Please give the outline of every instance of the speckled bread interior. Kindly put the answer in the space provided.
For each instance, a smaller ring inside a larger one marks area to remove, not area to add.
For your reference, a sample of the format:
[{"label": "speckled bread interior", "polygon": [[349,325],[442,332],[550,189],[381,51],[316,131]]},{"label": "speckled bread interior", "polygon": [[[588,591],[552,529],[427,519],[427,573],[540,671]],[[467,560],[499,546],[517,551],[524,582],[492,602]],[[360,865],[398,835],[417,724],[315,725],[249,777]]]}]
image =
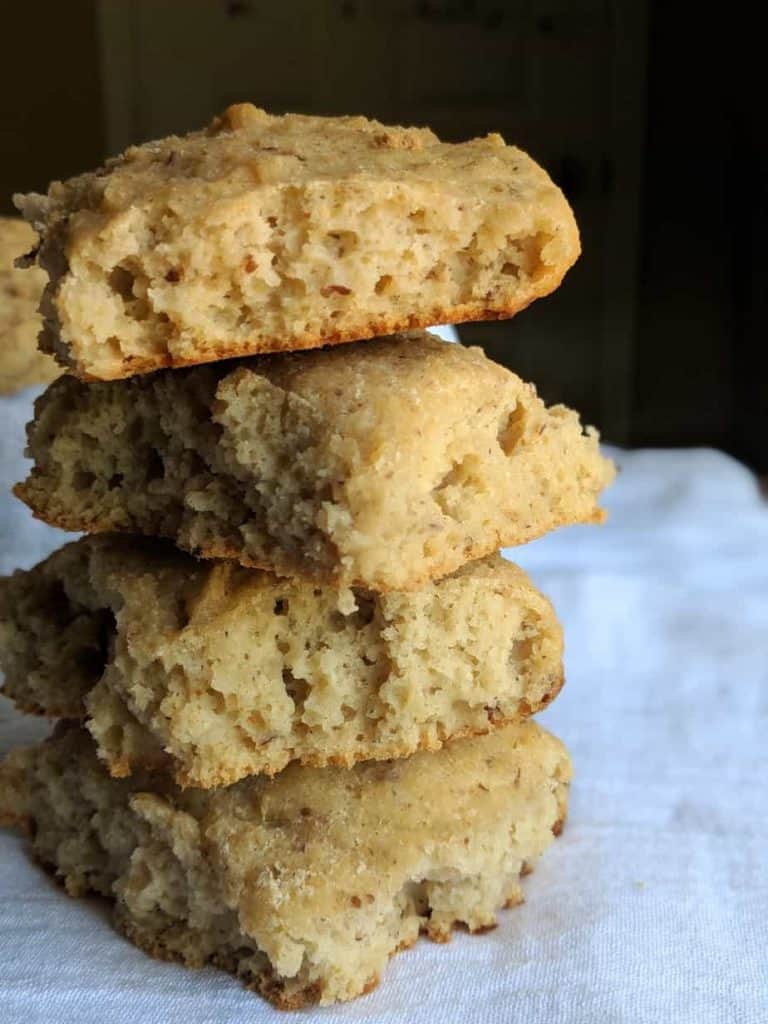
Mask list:
[{"label": "speckled bread interior", "polygon": [[558,526],[603,520],[598,495],[613,477],[613,465],[599,453],[597,434],[564,406],[545,407],[533,387],[474,348],[450,345],[424,332],[313,352],[255,358],[90,385],[68,376],[54,383],[38,401],[28,437],[33,473],[16,491],[39,518],[69,530],[133,532],[166,537],[193,554],[231,559],[280,574],[383,591],[415,589],[503,546],[522,544]]},{"label": "speckled bread interior", "polygon": [[89,537],[64,547],[35,569],[0,580],[0,664],[5,674],[4,692],[23,709],[84,718],[110,771],[117,776],[145,767],[172,771],[179,783],[207,787],[231,783],[249,774],[278,771],[292,760],[319,765],[401,757],[461,735],[481,733],[540,709],[556,695],[562,683],[562,635],[552,607],[518,568],[496,556],[467,565],[449,577],[413,592],[336,591],[227,563],[199,562],[167,545],[130,537]]},{"label": "speckled bread interior", "polygon": [[61,373],[61,367],[49,356],[38,350],[38,338],[42,325],[38,309],[46,278],[39,268],[24,270],[14,267],[15,260],[23,256],[36,246],[37,238],[31,227],[20,218],[0,217],[0,395],[10,394],[32,385],[48,383]]},{"label": "speckled bread interior", "polygon": [[43,306],[45,321],[44,345],[77,374],[92,379],[112,379],[156,369],[267,351],[304,349],[441,323],[507,317],[555,289],[580,252],[574,216],[561,192],[533,160],[495,135],[461,144],[441,143],[430,130],[390,127],[363,118],[275,117],[246,103],[230,108],[206,130],[133,147],[98,170],[50,186],[48,194],[16,197],[20,210],[40,234],[39,263],[50,277]]},{"label": "speckled bread interior", "polygon": [[350,999],[376,986],[391,954],[414,943],[422,930],[437,941],[446,941],[456,923],[478,931],[494,926],[498,909],[521,901],[520,880],[559,832],[565,814],[570,765],[562,744],[531,722],[509,726],[482,737],[458,740],[439,751],[394,761],[361,763],[351,770],[292,766],[274,778],[252,777],[228,788],[208,791],[178,789],[164,776],[111,779],[97,757],[92,739],[84,730],[63,726],[49,743],[14,751],[0,767],[0,815],[30,830],[33,854],[62,880],[72,895],[93,891],[115,900],[115,922],[135,943],[153,955],[198,967],[209,961],[227,969],[282,1008]]}]

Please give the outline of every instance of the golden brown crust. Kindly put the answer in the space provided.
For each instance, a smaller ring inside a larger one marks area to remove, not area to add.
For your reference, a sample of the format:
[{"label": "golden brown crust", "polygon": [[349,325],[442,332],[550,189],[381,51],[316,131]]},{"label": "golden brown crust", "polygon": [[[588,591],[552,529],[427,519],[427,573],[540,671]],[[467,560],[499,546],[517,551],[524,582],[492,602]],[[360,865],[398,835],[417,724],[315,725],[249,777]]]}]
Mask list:
[{"label": "golden brown crust", "polygon": [[[466,727],[452,733],[438,726],[438,737],[427,731],[422,731],[414,745],[393,743],[372,748],[366,745],[359,752],[351,751],[344,755],[306,755],[295,758],[300,765],[317,768],[334,767],[351,768],[362,759],[377,761],[397,760],[422,751],[434,752],[442,748],[447,742],[486,734],[497,728],[502,728],[538,713],[548,706],[561,691],[565,681],[564,673],[560,671],[552,688],[543,698],[532,707],[526,701],[522,702],[521,714],[489,717],[487,728]],[[125,778],[137,772],[159,770],[156,759],[104,759],[111,778]],[[35,704],[27,704],[12,696],[16,710],[42,717],[60,717],[75,721],[86,716],[83,707],[74,710],[63,707],[57,709],[44,709]],[[174,780],[181,788],[198,788],[202,785],[200,777],[181,768],[173,769],[171,758],[163,760],[162,768],[171,773]],[[232,785],[242,777],[236,773],[222,772],[206,776],[206,789]],[[279,774],[291,758],[280,757],[280,760],[265,764],[259,773],[271,776]]]},{"label": "golden brown crust", "polygon": [[16,814],[4,807],[0,811],[0,827],[12,829],[26,836],[31,836],[33,829],[33,824],[32,820],[28,815]]},{"label": "golden brown crust", "polygon": [[[303,1009],[320,1003],[324,987],[317,981],[301,991],[286,994],[284,982],[277,978],[273,969],[268,964],[261,974],[251,980],[240,979],[246,989],[257,992],[277,1009],[286,1011]],[[123,915],[113,915],[115,928],[146,954],[161,962],[182,963],[189,968],[198,969],[204,965],[186,960],[181,954],[164,945],[161,937],[146,933]],[[451,942],[454,932],[459,931],[475,936],[484,935],[498,928],[498,921],[469,928],[461,922],[453,922],[449,929],[434,929],[428,922],[420,929],[420,935],[439,945],[445,945]],[[412,949],[418,941],[417,937],[402,942],[387,955],[391,961],[397,954]],[[213,956],[212,963],[231,974],[237,974],[236,967],[226,958]],[[368,994],[376,989],[381,984],[381,975],[375,975],[360,990],[359,997]],[[512,910],[524,903],[524,898],[522,894],[511,897],[504,904],[502,910]],[[85,894],[67,891],[69,895],[75,897]]]},{"label": "golden brown crust", "polygon": [[[199,562],[164,542],[110,535],[84,538],[63,547],[35,567],[0,580],[0,662],[9,695],[26,708],[82,716],[112,777],[123,778],[139,771],[168,773],[183,787],[208,789],[230,784],[250,774],[276,774],[292,761],[315,767],[352,767],[358,760],[398,760],[421,750],[437,750],[454,737],[484,734],[504,724],[530,716],[554,698],[562,685],[562,634],[552,606],[518,567],[497,555],[471,563],[423,590],[382,595],[325,588],[224,562]],[[60,635],[61,623],[67,624],[66,644]],[[435,651],[423,645],[428,635]]]},{"label": "golden brown crust", "polygon": [[[501,547],[525,543],[561,525],[603,521],[598,494],[612,479],[612,466],[600,455],[597,435],[564,406],[546,407],[531,387],[475,350],[447,344],[422,331],[298,355],[284,354],[87,385],[70,377],[53,385],[38,402],[28,438],[36,467],[16,493],[42,518],[65,528],[164,535],[191,553],[332,585],[362,586],[380,593],[415,589]],[[105,436],[101,445],[91,444],[94,419]]]},{"label": "golden brown crust", "polygon": [[[376,747],[364,746],[357,752],[353,751],[345,755],[318,756],[308,755],[295,758],[296,763],[309,768],[351,768],[362,760],[383,762],[405,758],[421,752],[434,752],[457,740],[481,736],[523,720],[541,710],[551,702],[563,686],[564,677],[561,673],[559,681],[547,697],[531,711],[524,714],[489,718],[487,728],[477,728],[470,726],[451,732],[438,726],[439,737],[425,731],[421,732],[416,744],[405,744],[393,743]],[[155,761],[136,759],[132,761],[109,762],[107,766],[111,777],[124,778],[139,772],[158,770]],[[206,775],[206,789],[230,786],[242,777],[235,773],[220,772]],[[201,781],[198,776],[178,767],[172,774],[174,781],[183,789],[201,787]],[[258,774],[277,776],[292,759],[283,757],[279,760],[265,765]]]},{"label": "golden brown crust", "polygon": [[234,120],[226,113],[206,130],[133,147],[97,171],[51,185],[46,196],[17,196],[17,205],[40,233],[41,244],[33,256],[51,277],[41,306],[47,319],[41,344],[84,379],[112,380],[156,370],[272,351],[293,351],[365,339],[409,327],[508,317],[555,289],[580,253],[579,231],[565,197],[536,162],[495,134],[456,145],[442,142],[429,130],[386,126],[360,118],[275,117],[242,103]]},{"label": "golden brown crust", "polygon": [[561,273],[554,273],[536,284],[531,295],[524,300],[498,308],[489,308],[482,303],[468,303],[400,317],[361,321],[359,327],[343,332],[310,333],[291,337],[288,344],[284,338],[255,336],[252,340],[238,344],[225,340],[209,342],[200,358],[188,359],[167,351],[145,358],[134,356],[124,359],[114,373],[93,376],[76,363],[64,357],[60,347],[55,347],[49,339],[44,342],[45,349],[73,375],[86,382],[116,380],[166,369],[176,369],[240,357],[317,349],[445,324],[457,325],[466,322],[496,321],[508,319],[522,311],[538,298],[547,296],[559,286],[569,267],[564,267]]},{"label": "golden brown crust", "polygon": [[88,733],[71,725],[59,727],[53,740],[16,752],[0,772],[0,808],[34,820],[33,855],[54,870],[71,896],[93,891],[115,899],[114,925],[150,955],[196,967],[212,961],[282,1008],[352,999],[376,984],[391,954],[411,945],[422,932],[436,942],[447,942],[456,927],[480,934],[494,925],[500,907],[521,902],[520,873],[552,843],[552,825],[565,815],[570,764],[561,743],[529,722],[494,736],[457,742],[444,752],[382,765],[360,765],[351,772],[292,767],[277,780],[249,779],[234,788],[184,795],[164,780],[145,777],[130,785],[110,780],[99,765]]},{"label": "golden brown crust", "polygon": [[[578,520],[571,517],[558,519],[543,527],[534,527],[521,534],[516,524],[510,523],[510,533],[499,531],[482,540],[474,541],[460,551],[446,552],[447,557],[423,573],[410,575],[405,585],[398,585],[397,590],[415,591],[422,588],[432,580],[446,576],[467,562],[478,560],[504,547],[518,546],[537,539],[552,530],[577,523],[598,525],[604,523],[608,515],[603,508],[597,508],[588,515]],[[244,556],[238,549],[224,545],[213,547],[197,548],[189,553],[204,559],[235,560],[249,568],[275,571],[272,566]],[[320,574],[311,569],[306,572],[302,562],[301,575],[322,584],[335,585],[343,579],[344,585],[357,586],[367,586],[366,581],[342,577],[340,573]],[[41,517],[25,497],[14,488],[14,493],[29,505],[36,518],[42,518],[51,525],[70,530],[83,530],[87,532],[104,532],[116,529],[109,525],[65,525],[58,519]],[[376,587],[381,592],[387,592],[387,586],[382,584]]]},{"label": "golden brown crust", "polygon": [[[445,744],[456,740],[484,735],[539,713],[555,699],[564,686],[565,678],[562,669],[558,674],[551,689],[533,706],[523,700],[519,714],[504,716],[489,712],[487,728],[468,726],[452,732],[438,725],[438,736],[426,730],[421,731],[415,744],[393,743],[376,745],[362,744],[359,750],[353,749],[344,754],[323,756],[310,754],[295,756],[283,754],[278,758],[260,765],[259,774],[276,776],[293,760],[306,767],[321,768],[332,767],[351,768],[361,760],[386,761],[408,757],[418,752],[434,752],[441,749]],[[170,774],[180,788],[214,788],[232,785],[242,778],[242,774],[234,771],[207,772],[204,780],[195,772],[174,764],[170,757],[152,758],[118,758],[104,756],[103,760],[111,778],[126,778],[139,772],[164,770]],[[26,704],[12,696],[16,708],[21,711],[43,717],[61,717],[73,720],[82,719],[86,716],[83,707],[75,710],[64,708],[46,710],[35,704]]]},{"label": "golden brown crust", "polygon": [[[447,552],[448,556],[436,566],[421,574],[409,576],[408,580],[394,587],[378,584],[376,590],[383,593],[393,590],[413,591],[421,589],[429,582],[447,575],[467,562],[481,559],[501,548],[521,545],[537,539],[555,529],[570,525],[600,525],[607,520],[607,512],[601,508],[594,508],[590,513],[577,519],[571,516],[557,519],[543,527],[531,527],[522,534],[514,523],[510,523],[510,533],[498,531],[482,541],[475,541],[459,552]],[[30,485],[38,474],[33,467],[28,479],[15,485],[12,489],[13,494],[27,505],[35,518],[51,526],[67,531],[93,534],[106,533],[136,533],[138,528],[124,526],[111,520],[54,514],[43,508],[38,499],[40,492]],[[265,560],[256,560],[243,553],[242,549],[224,544],[188,548],[190,555],[207,560],[235,560],[244,567],[274,572],[277,576],[283,575]],[[342,579],[345,586],[370,586],[369,581],[342,577],[341,572],[323,573],[303,562],[296,569],[302,577],[322,585],[336,586]],[[167,538],[178,542],[178,538],[169,532]]]}]

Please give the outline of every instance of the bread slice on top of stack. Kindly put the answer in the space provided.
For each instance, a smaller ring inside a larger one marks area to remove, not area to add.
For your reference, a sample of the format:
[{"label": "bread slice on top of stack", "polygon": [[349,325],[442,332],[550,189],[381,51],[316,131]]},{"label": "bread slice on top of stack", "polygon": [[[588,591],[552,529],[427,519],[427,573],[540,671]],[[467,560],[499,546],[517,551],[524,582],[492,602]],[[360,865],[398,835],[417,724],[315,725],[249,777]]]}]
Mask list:
[{"label": "bread slice on top of stack", "polygon": [[41,232],[37,258],[50,277],[43,304],[43,347],[58,354],[81,377],[100,379],[254,353],[312,348],[443,323],[509,316],[555,289],[580,252],[574,216],[560,191],[530,157],[494,134],[459,145],[443,143],[428,129],[394,128],[361,118],[274,117],[248,104],[233,105],[204,131],[131,148],[99,170],[50,187],[48,194],[19,197],[21,213]]},{"label": "bread slice on top of stack", "polygon": [[39,399],[28,442],[35,468],[17,492],[40,518],[69,530],[122,531],[167,537],[192,554],[229,559],[278,573],[379,589],[412,589],[500,548],[525,542],[557,526],[602,520],[597,498],[611,475],[592,430],[583,431],[576,414],[562,406],[546,407],[531,387],[481,353],[420,333],[299,354],[261,357],[139,376],[123,381],[87,383],[66,375]]},{"label": "bread slice on top of stack", "polygon": [[564,525],[602,521],[599,497],[614,471],[573,411],[541,402],[534,388],[483,355],[416,329],[442,322],[507,317],[556,287],[579,253],[578,232],[565,198],[534,162],[496,136],[457,145],[442,143],[428,130],[393,128],[359,118],[273,117],[246,104],[230,108],[205,131],[135,147],[98,170],[18,201],[41,237],[36,259],[47,273],[41,346],[70,370],[39,398],[28,434],[33,468],[16,492],[42,520],[90,535],[0,582],[0,658],[7,694],[22,710],[62,719],[46,743],[13,751],[0,768],[0,811],[8,822],[30,830],[33,853],[76,894],[95,891],[114,900],[116,925],[143,949],[193,965],[213,961],[285,1008],[354,998],[376,985],[389,957],[425,933],[442,942],[460,922],[475,931],[494,924],[498,908],[521,901],[520,880],[563,826],[571,767],[563,745],[530,720],[562,687],[562,635],[552,607],[522,571],[496,553]]}]

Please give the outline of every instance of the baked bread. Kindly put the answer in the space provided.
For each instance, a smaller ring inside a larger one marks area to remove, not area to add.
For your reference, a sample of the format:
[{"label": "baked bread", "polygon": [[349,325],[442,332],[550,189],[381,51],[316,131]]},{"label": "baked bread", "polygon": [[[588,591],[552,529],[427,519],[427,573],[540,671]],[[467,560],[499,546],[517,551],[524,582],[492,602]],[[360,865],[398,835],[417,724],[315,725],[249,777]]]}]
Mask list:
[{"label": "baked bread", "polygon": [[83,378],[112,379],[152,370],[268,351],[304,349],[436,324],[507,317],[555,289],[580,252],[575,218],[561,192],[531,158],[494,135],[457,145],[442,143],[427,129],[389,127],[358,117],[273,116],[246,103],[231,107],[206,130],[133,147],[95,172],[52,184],[47,195],[16,196],[17,206],[40,233],[39,262],[51,279],[44,303],[46,348]]},{"label": "baked bread", "polygon": [[506,721],[528,716],[552,700],[562,685],[562,635],[552,607],[520,569],[496,555],[469,565],[419,591],[385,594],[324,588],[223,562],[199,562],[162,542],[110,535],[83,539],[61,549],[35,568],[0,580],[0,664],[5,674],[4,692],[23,710],[68,717],[84,717],[111,774],[120,776],[142,768],[171,770],[180,784],[211,788],[260,772],[275,773],[293,759],[316,765],[402,757],[460,735],[484,733]]},{"label": "baked bread", "polygon": [[354,769],[290,767],[271,780],[261,775],[217,791],[178,790],[163,776],[112,780],[97,758],[91,738],[85,731],[61,726],[51,741],[13,752],[0,767],[0,813],[6,820],[29,828],[34,856],[53,870],[73,896],[92,890],[115,901],[115,922],[130,939],[150,954],[196,966],[213,961],[282,1008],[352,999],[376,986],[390,955],[413,944],[421,930],[442,943],[459,922],[473,932],[494,926],[498,908],[521,902],[520,880],[559,831],[565,814],[570,765],[562,744],[530,721],[398,761],[360,763]]},{"label": "baked bread", "polygon": [[532,387],[475,349],[445,343],[423,332],[307,353],[254,358],[89,385],[67,375],[53,384],[38,401],[27,450],[35,462],[30,478],[15,490],[39,518],[68,530],[125,531],[170,538],[182,549],[207,557],[223,557],[280,574],[382,591],[415,589],[503,546],[524,543],[560,525],[602,521],[597,497],[613,476],[612,465],[599,454],[597,433],[581,427],[577,414],[561,406],[546,408]]},{"label": "baked bread", "polygon": [[48,383],[62,372],[55,360],[38,350],[38,337],[43,323],[37,310],[46,279],[44,273],[36,268],[22,270],[15,268],[14,261],[35,247],[37,239],[31,227],[20,218],[0,217],[0,394],[10,394],[32,385]]}]

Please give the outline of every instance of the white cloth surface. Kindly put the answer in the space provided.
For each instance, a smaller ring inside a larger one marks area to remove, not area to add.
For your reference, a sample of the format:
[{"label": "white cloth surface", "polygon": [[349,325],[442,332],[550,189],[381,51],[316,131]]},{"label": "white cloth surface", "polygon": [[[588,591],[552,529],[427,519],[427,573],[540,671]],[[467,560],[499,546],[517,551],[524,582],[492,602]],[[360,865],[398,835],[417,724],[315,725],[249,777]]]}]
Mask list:
[{"label": "white cloth surface", "polygon": [[[569,820],[564,833],[525,882],[526,905],[500,914],[500,927],[480,937],[458,933],[447,947],[420,941],[414,950],[394,957],[379,989],[350,1005],[280,1014],[213,968],[198,972],[154,962],[112,931],[104,905],[94,900],[72,901],[26,858],[22,840],[0,832],[0,1020],[5,1024],[170,1024],[280,1021],[371,1022],[378,1024],[598,1024],[766,1024],[768,1011],[768,511],[753,477],[739,464],[713,450],[614,452],[623,472],[605,500],[612,516],[606,527],[564,530],[510,553],[553,600],[567,631],[567,686],[542,720],[567,742],[576,765]],[[0,500],[2,569],[29,565],[61,542],[61,534],[34,523],[19,503]],[[20,424],[28,394],[2,406],[2,488],[22,475]],[[20,719],[4,701],[0,715],[0,746],[9,747],[44,731],[36,721]]]}]

